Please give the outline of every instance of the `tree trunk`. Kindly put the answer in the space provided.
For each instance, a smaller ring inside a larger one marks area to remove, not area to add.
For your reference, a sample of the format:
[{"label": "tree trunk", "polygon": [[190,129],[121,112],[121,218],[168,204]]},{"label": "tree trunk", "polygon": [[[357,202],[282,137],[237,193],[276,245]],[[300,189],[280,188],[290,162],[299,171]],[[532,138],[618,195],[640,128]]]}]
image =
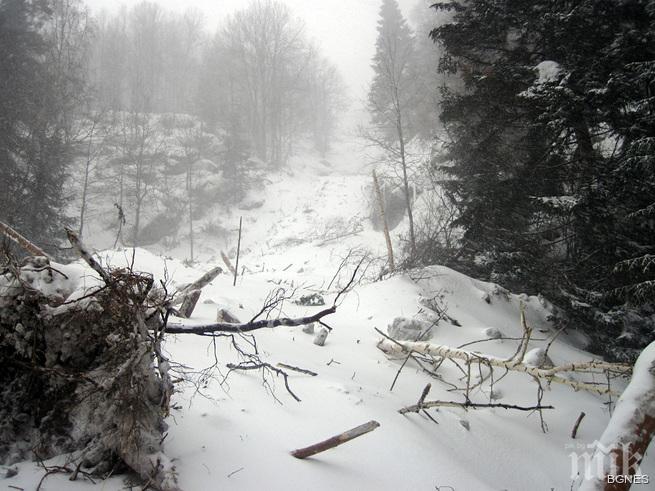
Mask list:
[{"label": "tree trunk", "polygon": [[383,231],[386,243],[388,255],[389,267],[391,271],[395,270],[393,249],[385,213],[383,197],[381,191],[378,179],[374,169],[372,172],[374,188],[379,208],[381,218],[383,225]]},{"label": "tree trunk", "polygon": [[[585,472],[585,481],[580,485],[579,491],[625,491],[631,488],[631,482],[638,483],[639,476],[643,474],[639,467],[655,432],[655,342],[652,342],[640,355],[634,367],[631,382],[622,394],[606,429],[597,443],[594,455]],[[641,484],[647,484],[649,480],[641,480]],[[624,477],[632,475],[632,480]]]},{"label": "tree trunk", "polygon": [[416,245],[412,207],[412,203],[408,179],[406,156],[405,148],[404,135],[400,111],[398,111],[397,124],[397,130],[399,139],[401,163],[403,175],[403,180],[404,192],[409,222],[410,244],[412,258],[416,257]]}]

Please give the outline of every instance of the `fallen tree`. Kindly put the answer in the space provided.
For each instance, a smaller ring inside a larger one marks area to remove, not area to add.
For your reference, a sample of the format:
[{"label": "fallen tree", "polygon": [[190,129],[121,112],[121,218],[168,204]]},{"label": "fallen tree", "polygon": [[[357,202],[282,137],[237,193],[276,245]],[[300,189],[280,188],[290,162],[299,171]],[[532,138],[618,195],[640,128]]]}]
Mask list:
[{"label": "fallen tree", "polygon": [[630,374],[633,368],[629,365],[594,360],[551,367],[547,368],[528,364],[525,359],[532,331],[530,327],[526,325],[524,314],[521,312],[521,320],[524,331],[524,335],[514,356],[508,359],[499,358],[494,356],[427,342],[397,341],[377,331],[385,337],[378,344],[378,348],[388,355],[401,355],[422,354],[450,361],[463,361],[469,372],[472,365],[477,365],[479,369],[486,367],[491,372],[494,367],[527,374],[539,381],[544,381],[548,383],[555,383],[569,386],[576,390],[582,390],[601,395],[617,395],[608,384],[601,384],[593,382],[576,380],[562,375],[567,373],[594,374],[599,374],[607,376],[624,375]]},{"label": "fallen tree", "polygon": [[[315,321],[324,324],[322,318],[335,312],[339,298],[354,283],[357,267],[349,283],[336,297],[333,306],[312,316],[296,319],[258,319],[260,315],[269,315],[274,302],[266,306],[250,322],[242,324],[221,323],[194,327],[168,323],[169,317],[177,313],[174,306],[189,299],[196,302],[200,290],[221,272],[216,268],[171,296],[164,285],[156,287],[152,276],[127,269],[104,269],[72,231],[67,231],[72,247],[97,276],[84,266],[59,264],[44,256],[31,256],[19,261],[5,251],[4,264],[0,269],[0,357],[4,370],[0,371],[0,464],[9,464],[33,458],[40,461],[65,453],[84,471],[73,475],[109,475],[127,467],[137,473],[149,487],[163,491],[178,490],[175,468],[166,456],[163,448],[173,387],[169,361],[161,352],[165,333],[231,336],[268,327],[299,325]],[[29,254],[40,250],[5,224],[1,224],[0,232],[13,238]]]}]

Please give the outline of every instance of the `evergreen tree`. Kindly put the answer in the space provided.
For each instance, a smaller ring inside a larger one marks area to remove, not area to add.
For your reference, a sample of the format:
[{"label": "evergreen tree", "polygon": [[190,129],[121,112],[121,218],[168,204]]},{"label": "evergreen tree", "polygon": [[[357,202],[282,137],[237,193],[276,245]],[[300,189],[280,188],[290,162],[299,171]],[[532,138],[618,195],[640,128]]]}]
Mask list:
[{"label": "evergreen tree", "polygon": [[0,219],[9,223],[32,240],[50,249],[56,245],[53,239],[61,235],[63,231],[65,198],[63,190],[67,166],[72,155],[70,106],[68,100],[70,86],[62,81],[56,60],[51,56],[57,47],[49,34],[57,12],[50,9],[50,2],[31,0],[1,0],[0,5],[0,168],[0,179],[3,191],[0,195]]},{"label": "evergreen tree", "polygon": [[634,349],[653,339],[653,322],[648,320],[653,308],[653,205],[655,201],[653,100],[655,47],[654,10],[647,1],[601,2],[506,2],[483,0],[475,2],[448,2],[437,7],[454,11],[454,22],[436,29],[432,34],[448,50],[440,68],[460,73],[466,90],[448,93],[442,118],[452,138],[447,150],[451,163],[442,168],[450,176],[444,184],[459,207],[464,265],[477,274],[532,293],[541,290],[565,308],[569,322],[594,330],[595,348],[617,357],[630,356]]}]

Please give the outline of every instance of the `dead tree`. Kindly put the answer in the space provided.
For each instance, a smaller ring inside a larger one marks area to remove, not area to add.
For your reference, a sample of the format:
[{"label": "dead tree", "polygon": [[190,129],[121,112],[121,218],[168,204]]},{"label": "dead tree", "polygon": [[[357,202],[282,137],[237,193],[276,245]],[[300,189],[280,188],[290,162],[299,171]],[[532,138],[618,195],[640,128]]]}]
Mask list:
[{"label": "dead tree", "polygon": [[[631,373],[632,367],[624,364],[610,363],[595,360],[556,366],[548,368],[530,365],[525,362],[525,358],[532,331],[530,327],[526,324],[523,312],[520,317],[524,328],[524,335],[515,354],[509,360],[476,352],[425,342],[397,341],[387,337],[378,343],[378,349],[389,355],[405,355],[409,353],[422,354],[454,362],[462,361],[470,374],[471,366],[477,366],[476,370],[480,371],[485,368],[492,372],[494,368],[500,368],[508,371],[521,372],[548,383],[556,383],[566,385],[576,390],[583,390],[602,395],[616,395],[609,385],[570,379],[562,375],[568,373],[594,373],[608,376],[625,375]],[[478,386],[486,379],[482,379]]]}]

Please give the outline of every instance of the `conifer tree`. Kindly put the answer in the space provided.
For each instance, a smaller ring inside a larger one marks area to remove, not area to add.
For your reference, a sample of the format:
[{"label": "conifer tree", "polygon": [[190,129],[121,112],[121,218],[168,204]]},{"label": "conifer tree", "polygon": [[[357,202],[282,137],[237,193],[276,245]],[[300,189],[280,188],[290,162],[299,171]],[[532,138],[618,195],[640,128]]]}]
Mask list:
[{"label": "conifer tree", "polygon": [[458,73],[465,83],[465,89],[447,94],[442,118],[452,139],[443,171],[450,175],[444,183],[460,212],[458,224],[463,228],[461,263],[475,274],[533,293],[544,292],[566,311],[568,323],[591,330],[596,350],[617,358],[628,357],[655,337],[651,315],[654,304],[653,285],[655,174],[653,170],[655,64],[655,11],[648,1],[632,0],[621,2],[551,2],[481,0],[476,2],[450,1],[439,5],[454,12],[453,22],[433,30],[433,35],[448,51],[440,69]]}]

